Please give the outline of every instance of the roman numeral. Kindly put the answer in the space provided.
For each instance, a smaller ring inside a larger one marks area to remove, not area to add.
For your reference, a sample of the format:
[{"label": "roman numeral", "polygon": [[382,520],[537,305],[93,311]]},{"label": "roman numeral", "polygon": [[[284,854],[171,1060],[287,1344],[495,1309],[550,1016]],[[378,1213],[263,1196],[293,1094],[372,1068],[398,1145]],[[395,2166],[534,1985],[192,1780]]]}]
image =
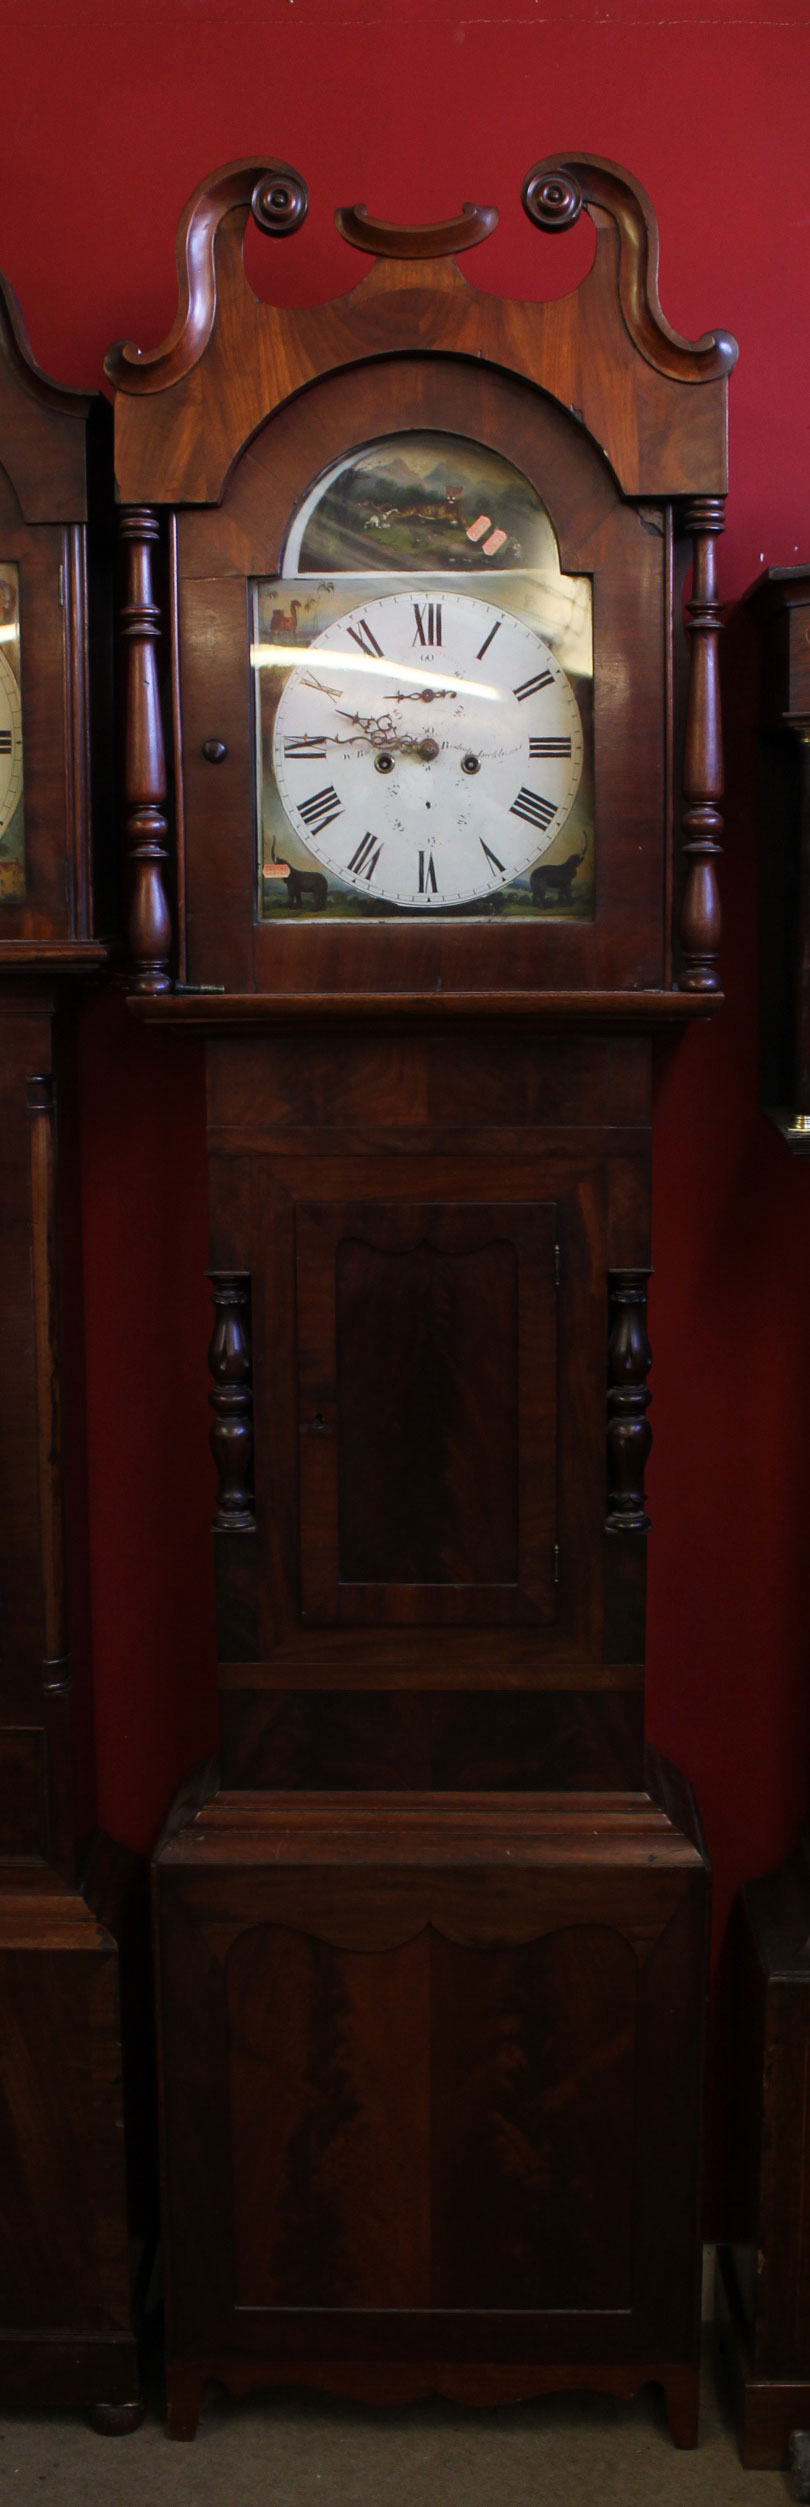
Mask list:
[{"label": "roman numeral", "polygon": [[424,604],[413,602],[416,630],[413,641],[421,646],[440,647],[442,642],[441,602]]},{"label": "roman numeral", "polygon": [[373,835],[367,832],[363,837],[348,865],[349,871],[357,873],[364,873],[368,880],[371,880],[381,856],[382,844],[375,839]]},{"label": "roman numeral", "polygon": [[307,800],[299,804],[300,813],[309,828],[318,834],[341,813],[343,807],[333,786],[330,785],[321,789]]},{"label": "roman numeral", "polygon": [[504,874],[505,866],[483,840],[479,839],[486,859],[491,868],[495,873]]},{"label": "roman numeral", "polygon": [[556,815],[556,805],[525,787],[521,787],[520,791],[515,801],[511,806],[511,813],[519,816],[542,830],[546,829]]},{"label": "roman numeral", "polygon": [[12,734],[11,730],[2,729],[0,732],[0,755],[10,755],[12,751]]},{"label": "roman numeral", "polygon": [[542,737],[530,737],[529,742],[530,758],[571,758],[572,742],[570,735]]},{"label": "roman numeral", "polygon": [[382,650],[373,633],[365,620],[361,620],[359,627],[350,626],[348,632],[360,649],[368,654],[373,653],[381,658]]},{"label": "roman numeral", "polygon": [[418,858],[419,863],[418,886],[420,894],[437,894],[437,885],[434,858],[431,854],[425,855],[424,851],[420,850]]},{"label": "roman numeral", "polygon": [[324,736],[312,735],[303,735],[284,741],[284,760],[308,758],[326,761],[326,741]]},{"label": "roman numeral", "polygon": [[485,655],[495,636],[499,632],[502,621],[498,620],[491,628],[475,658],[480,661]]},{"label": "roman numeral", "polygon": [[544,671],[514,689],[513,693],[519,701],[523,701],[539,692],[546,687],[553,685],[553,674],[549,671]]}]

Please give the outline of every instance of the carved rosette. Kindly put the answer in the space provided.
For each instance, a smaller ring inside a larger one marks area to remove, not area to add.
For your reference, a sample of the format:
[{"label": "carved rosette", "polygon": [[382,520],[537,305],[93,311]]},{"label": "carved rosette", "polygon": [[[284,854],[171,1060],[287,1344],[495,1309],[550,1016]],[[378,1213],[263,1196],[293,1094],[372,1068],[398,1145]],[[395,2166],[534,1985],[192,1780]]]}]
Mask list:
[{"label": "carved rosette", "polygon": [[262,172],[253,187],[250,204],[253,217],[260,230],[274,238],[282,238],[297,231],[307,218],[309,204],[307,187],[303,177],[287,164],[276,160]]},{"label": "carved rosette", "polygon": [[126,572],[120,624],[126,655],[126,720],[124,781],[126,816],[125,840],[130,886],[128,933],[134,991],[156,996],[170,990],[171,915],[164,881],[167,862],[166,774],[156,647],[160,634],[160,612],[153,593],[153,550],[160,534],[157,514],[147,506],[132,506],[122,509],[120,528]]},{"label": "carved rosette", "polygon": [[722,918],[715,862],[722,849],[723,765],[718,643],[722,620],[717,590],[716,541],[724,522],[724,498],[715,496],[693,497],[684,508],[684,522],[693,536],[694,559],[692,593],[687,606],[687,630],[692,641],[683,774],[684,806],[682,847],[686,869],[681,907],[679,937],[683,961],[681,990],[707,994],[720,989],[716,960],[722,932]]},{"label": "carved rosette", "polygon": [[605,1529],[646,1533],[650,1522],[645,1510],[644,1474],[652,1440],[647,1414],[651,1397],[646,1382],[652,1358],[646,1326],[648,1268],[613,1270],[609,1275],[611,1325],[608,1347],[607,1422],[608,1500]]},{"label": "carved rosette", "polygon": [[234,1272],[211,1272],[210,1277],[216,1319],[207,1357],[214,1385],[209,1398],[214,1414],[209,1440],[218,1475],[218,1501],[213,1521],[215,1529],[229,1531],[254,1530],[255,1518],[252,1484],[253,1420],[252,1367],[249,1324],[250,1274]]},{"label": "carved rosette", "polygon": [[561,166],[550,171],[545,166],[531,169],[524,182],[521,195],[523,206],[532,223],[549,232],[564,231],[578,222],[584,203],[584,196],[579,184],[566,167]]}]

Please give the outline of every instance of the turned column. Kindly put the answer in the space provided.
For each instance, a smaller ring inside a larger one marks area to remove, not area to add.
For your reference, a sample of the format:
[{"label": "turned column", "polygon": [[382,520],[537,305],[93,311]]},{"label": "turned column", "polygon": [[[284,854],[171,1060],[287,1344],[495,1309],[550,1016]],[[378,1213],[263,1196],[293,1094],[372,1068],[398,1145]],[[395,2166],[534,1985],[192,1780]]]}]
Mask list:
[{"label": "turned column", "polygon": [[684,810],[682,823],[685,876],[681,906],[679,936],[682,957],[681,990],[710,994],[720,989],[716,959],[723,927],[715,862],[721,851],[723,778],[718,642],[722,619],[717,591],[716,540],[723,528],[724,500],[717,495],[689,499],[684,511],[685,526],[693,534],[693,585],[687,608],[687,627],[691,648],[683,776]]},{"label": "turned column", "polygon": [[644,1476],[652,1440],[647,1414],[651,1398],[646,1382],[652,1357],[646,1327],[648,1269],[636,1268],[610,1271],[611,1328],[608,1346],[607,1424],[608,1482],[607,1530],[646,1532],[649,1528],[645,1497]]},{"label": "turned column", "polygon": [[127,926],[134,991],[144,994],[159,995],[171,989],[170,960],[173,927],[164,880],[167,862],[166,773],[156,648],[160,633],[160,614],[153,589],[153,550],[160,534],[157,514],[146,505],[123,508],[120,523],[125,569],[125,586],[121,614],[121,630],[126,653],[125,844],[131,884]]},{"label": "turned column", "polygon": [[215,1530],[254,1530],[255,1520],[251,1473],[253,1442],[252,1366],[249,1329],[250,1276],[246,1273],[209,1273],[215,1310],[214,1328],[208,1354],[209,1368],[214,1381],[209,1397],[214,1414],[209,1439],[220,1483],[214,1521]]}]

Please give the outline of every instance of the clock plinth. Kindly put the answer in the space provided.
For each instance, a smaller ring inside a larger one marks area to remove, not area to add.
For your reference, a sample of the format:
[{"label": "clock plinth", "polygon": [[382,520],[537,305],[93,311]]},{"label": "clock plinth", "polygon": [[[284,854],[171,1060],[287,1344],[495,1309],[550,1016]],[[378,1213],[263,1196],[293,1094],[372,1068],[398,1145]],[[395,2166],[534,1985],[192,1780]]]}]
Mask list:
[{"label": "clock plinth", "polygon": [[[131,548],[127,632],[166,635],[171,702],[161,720],[159,672],[133,670],[128,789],[135,867],[136,1013],[206,1030],[221,1770],[177,1807],[156,1856],[170,2301],[167,2333],[170,2428],[192,2435],[207,2373],[238,2390],[289,2378],[381,2400],[431,2391],[493,2400],[588,2383],[625,2396],[658,2377],[678,2443],[695,2442],[699,2329],[700,2088],[708,1910],[707,1862],[688,1789],[643,1753],[651,1049],[657,1026],[707,1016],[717,1004],[719,773],[714,545],[725,490],[726,337],[679,342],[660,315],[650,205],[622,170],[582,157],[531,169],[524,205],[543,224],[594,211],[598,256],[584,287],[552,306],[500,305],[475,293],[449,256],[487,230],[481,211],[425,236],[341,211],[343,235],[381,257],[357,290],[330,307],[287,316],[252,299],[240,255],[251,199],[272,193],[278,168],[232,165],[200,187],[183,223],[179,317],[162,351],[114,351],[118,481]],[[692,540],[697,552],[688,679],[675,624]],[[284,216],[305,214],[306,186],[283,169]],[[166,566],[169,602],[158,616],[151,554]],[[683,759],[683,855],[673,838]]]},{"label": "clock plinth", "polygon": [[[664,2385],[675,2443],[696,2442],[698,2354],[693,2332],[695,2165],[693,2114],[701,2078],[701,2025],[690,1976],[705,1961],[705,1874],[701,1845],[682,1797],[674,1820],[664,1773],[650,1769],[649,1792],[318,1791],[216,1794],[168,1834],[156,1867],[174,2259],[177,2288],[167,2368],[171,2433],[193,2435],[205,2376],[217,2375],[234,2393],[275,2381],[321,2386],[376,2403],[438,2392],[454,2400],[500,2402],[589,2383],[627,2398],[652,2377]],[[633,2228],[636,2098],[645,2115],[645,2167],[657,2171],[657,2236]],[[223,2149],[233,2154],[227,2242],[216,2200],[199,2213],[199,2178],[221,2185]],[[205,2116],[193,2083],[206,2079]]]}]

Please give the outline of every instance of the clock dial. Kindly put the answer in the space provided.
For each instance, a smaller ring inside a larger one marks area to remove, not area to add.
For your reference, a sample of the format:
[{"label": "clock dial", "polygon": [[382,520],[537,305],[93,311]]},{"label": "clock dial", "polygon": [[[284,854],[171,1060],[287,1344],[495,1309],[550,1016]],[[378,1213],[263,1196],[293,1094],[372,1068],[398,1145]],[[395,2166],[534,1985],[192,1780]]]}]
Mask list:
[{"label": "clock dial", "polygon": [[273,767],[286,815],[313,855],[342,883],[390,905],[426,912],[488,897],[520,876],[551,846],[575,803],[582,772],[583,742],[578,704],[565,672],[534,626],[512,612],[452,589],[424,598],[411,586],[382,597],[366,598],[301,648],[268,647],[268,661],[290,667],[274,720]]},{"label": "clock dial", "polygon": [[20,690],[9,661],[0,646],[0,840],[8,829],[22,792],[22,724]]}]

